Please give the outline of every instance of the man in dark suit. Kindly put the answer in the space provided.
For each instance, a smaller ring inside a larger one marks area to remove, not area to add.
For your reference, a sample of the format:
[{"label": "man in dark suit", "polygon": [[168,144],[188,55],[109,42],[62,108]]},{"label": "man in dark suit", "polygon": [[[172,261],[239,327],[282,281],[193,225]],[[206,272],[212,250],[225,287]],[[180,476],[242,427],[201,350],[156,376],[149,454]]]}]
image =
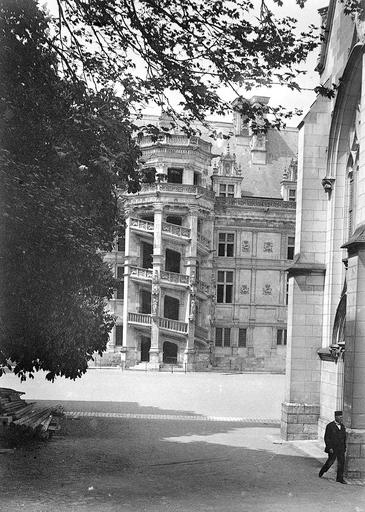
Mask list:
[{"label": "man in dark suit", "polygon": [[346,430],[343,422],[342,411],[335,411],[335,420],[327,424],[324,437],[325,445],[325,451],[328,455],[328,458],[319,473],[319,477],[322,477],[325,472],[332,466],[337,458],[337,476],[336,481],[344,484],[348,483],[343,479],[346,445]]}]

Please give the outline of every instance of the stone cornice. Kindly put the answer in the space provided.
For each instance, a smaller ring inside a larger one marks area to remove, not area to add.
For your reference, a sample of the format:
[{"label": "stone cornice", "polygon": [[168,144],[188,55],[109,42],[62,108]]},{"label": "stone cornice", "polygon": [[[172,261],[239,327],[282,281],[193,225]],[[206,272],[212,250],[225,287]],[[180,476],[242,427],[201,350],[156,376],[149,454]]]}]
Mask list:
[{"label": "stone cornice", "polygon": [[293,201],[284,201],[281,199],[276,198],[256,197],[246,196],[239,198],[234,198],[216,197],[215,202],[217,207],[221,206],[226,207],[240,207],[247,206],[251,207],[274,208],[296,210],[296,203]]},{"label": "stone cornice", "polygon": [[293,261],[292,265],[286,268],[289,276],[315,274],[325,274],[326,270],[326,265],[321,263],[313,262],[306,262],[308,261],[300,262],[300,255],[297,255]]},{"label": "stone cornice", "polygon": [[349,254],[353,254],[357,252],[358,250],[363,249],[365,248],[365,223],[357,227],[355,231],[348,241],[343,245],[340,247],[348,250]]}]

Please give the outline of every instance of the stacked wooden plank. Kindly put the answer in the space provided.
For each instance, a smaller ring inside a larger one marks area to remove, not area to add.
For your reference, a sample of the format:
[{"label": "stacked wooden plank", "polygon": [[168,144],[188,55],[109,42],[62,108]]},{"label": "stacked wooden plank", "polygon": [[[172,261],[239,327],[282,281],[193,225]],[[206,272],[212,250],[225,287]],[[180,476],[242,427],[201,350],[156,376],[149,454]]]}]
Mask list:
[{"label": "stacked wooden plank", "polygon": [[7,388],[0,388],[0,416],[3,421],[7,419],[7,423],[12,425],[19,429],[28,430],[39,433],[41,437],[49,437],[54,431],[59,430],[59,419],[62,414],[60,407],[40,407],[33,403],[29,403],[21,398],[22,392]]}]

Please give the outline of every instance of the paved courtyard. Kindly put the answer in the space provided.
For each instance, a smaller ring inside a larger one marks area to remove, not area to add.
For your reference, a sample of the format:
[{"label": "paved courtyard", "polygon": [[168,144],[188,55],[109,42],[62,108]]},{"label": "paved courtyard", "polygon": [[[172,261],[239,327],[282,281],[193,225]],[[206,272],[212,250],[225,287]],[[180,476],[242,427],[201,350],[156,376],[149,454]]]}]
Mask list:
[{"label": "paved courtyard", "polygon": [[132,372],[93,370],[81,381],[74,383],[60,380],[54,386],[38,378],[22,385],[10,375],[0,378],[0,386],[26,390],[25,399],[55,400],[65,406],[67,413],[61,433],[48,442],[24,447],[0,454],[0,475],[1,481],[0,510],[14,512],[25,510],[29,512],[118,512],[177,512],[204,511],[221,512],[281,511],[328,512],[338,508],[342,512],[365,512],[365,487],[358,485],[341,485],[335,483],[333,472],[329,472],[324,479],[317,478],[321,460],[292,443],[280,441],[278,419],[284,384],[283,376],[274,375],[174,374],[139,374]]},{"label": "paved courtyard", "polygon": [[0,386],[14,388],[26,393],[24,397],[27,400],[49,400],[74,402],[73,407],[90,409],[90,405],[83,402],[95,402],[94,407],[101,411],[135,412],[138,408],[139,413],[157,413],[161,411],[174,413],[207,415],[224,417],[263,418],[279,419],[281,414],[281,405],[284,395],[284,385],[285,379],[283,375],[257,374],[203,373],[152,373],[125,371],[118,369],[91,369],[82,378],[75,381],[59,378],[53,383],[46,381],[43,374],[38,374],[35,378],[22,383],[11,373],[0,378]]}]

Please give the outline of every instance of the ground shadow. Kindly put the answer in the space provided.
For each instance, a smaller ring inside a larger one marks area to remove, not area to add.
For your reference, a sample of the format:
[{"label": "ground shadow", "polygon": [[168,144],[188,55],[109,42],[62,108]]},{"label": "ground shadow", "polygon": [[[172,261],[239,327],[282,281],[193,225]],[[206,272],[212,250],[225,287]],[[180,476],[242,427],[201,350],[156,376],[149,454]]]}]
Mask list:
[{"label": "ground shadow", "polygon": [[[147,511],[151,512],[170,511],[254,511],[264,512],[301,510],[326,512],[340,507],[342,512],[353,510],[361,501],[359,488],[342,486],[339,490],[332,481],[317,478],[320,464],[317,460],[298,455],[289,444],[276,445],[268,438],[279,430],[276,426],[265,427],[261,424],[183,420],[164,420],[84,417],[79,419],[65,419],[62,435],[39,447],[19,450],[2,458],[2,503],[13,512],[26,508],[27,512],[44,511]],[[152,408],[140,407],[133,403],[133,412],[142,413]],[[159,409],[160,415],[174,412]]]}]

